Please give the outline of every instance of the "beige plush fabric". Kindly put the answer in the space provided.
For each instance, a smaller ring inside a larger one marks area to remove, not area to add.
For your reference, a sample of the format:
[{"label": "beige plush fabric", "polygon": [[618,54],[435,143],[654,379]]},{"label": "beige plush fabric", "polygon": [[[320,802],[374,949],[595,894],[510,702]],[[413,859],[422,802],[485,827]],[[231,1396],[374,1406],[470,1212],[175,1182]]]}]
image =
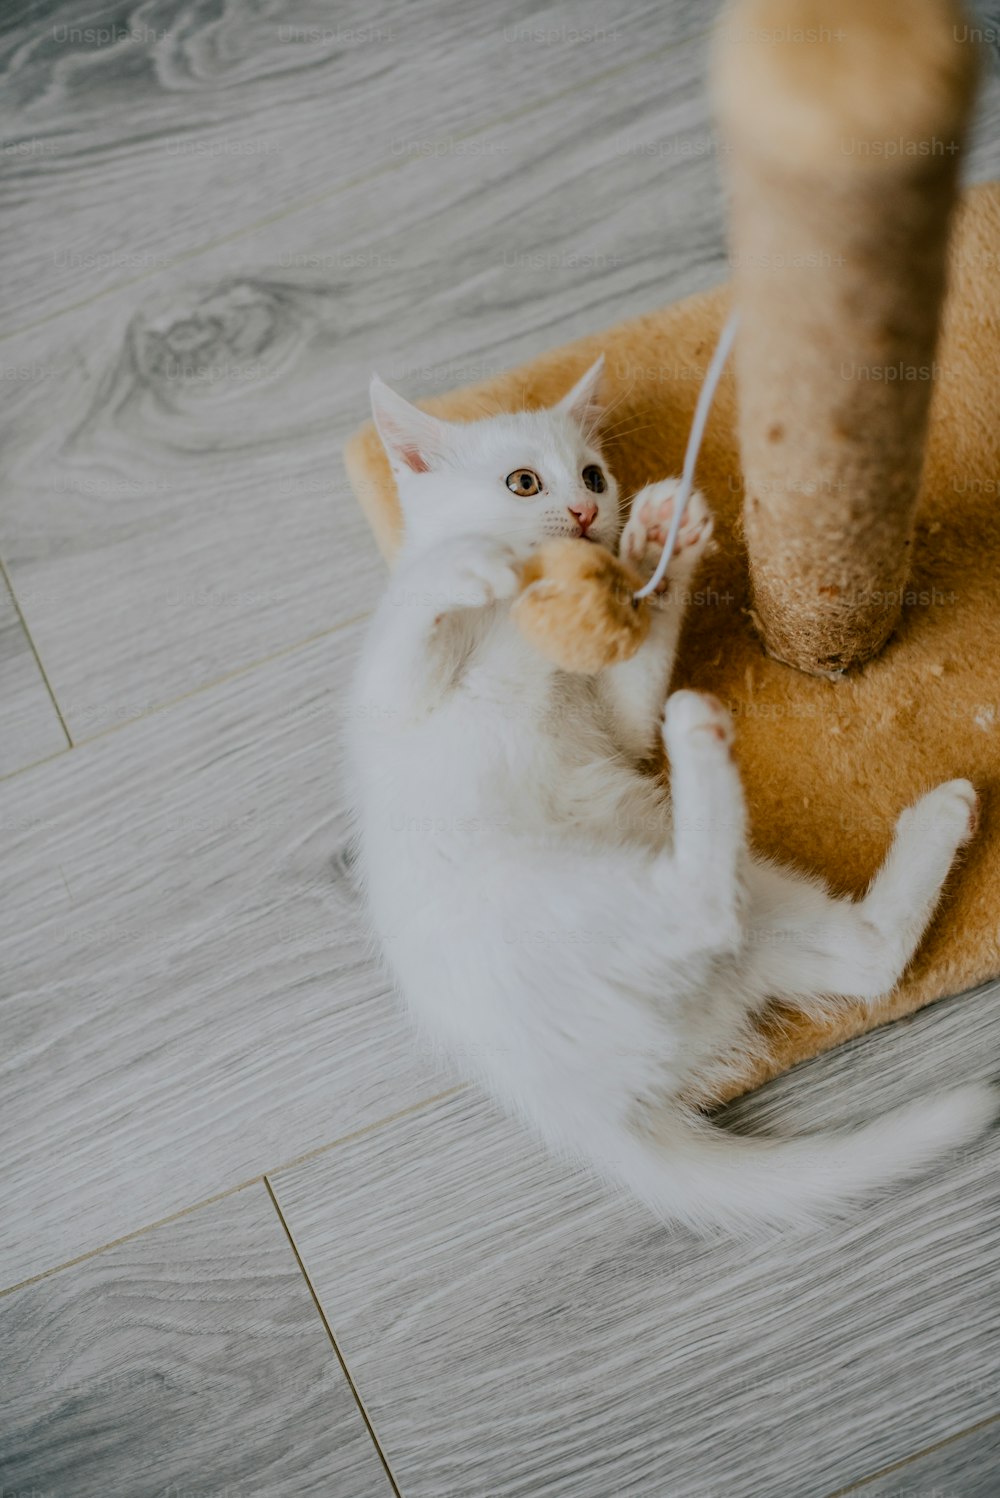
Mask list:
[{"label": "beige plush fabric", "polygon": [[[760,851],[825,876],[836,890],[859,895],[887,849],[895,819],[902,808],[935,783],[958,775],[971,777],[983,793],[982,823],[921,951],[901,986],[873,1015],[850,1005],[825,1024],[776,1009],[768,1028],[768,1058],[747,1068],[735,1092],[875,1025],[1000,974],[1000,277],[1000,183],[973,188],[961,203],[950,254],[950,275],[909,580],[898,627],[882,654],[863,668],[834,682],[801,673],[765,656],[749,612],[749,579],[741,523],[742,485],[736,446],[733,377],[726,372],[710,420],[696,477],[716,516],[717,552],[706,560],[694,593],[673,685],[711,690],[728,703],[737,723],[736,751],[748,799],[753,843]],[[701,379],[729,306],[722,287],[568,345],[492,380],[430,400],[426,408],[451,419],[470,419],[498,408],[547,405],[559,398],[603,349],[607,357],[607,394],[626,437],[607,441],[607,456],[626,496],[652,480],[678,473]],[[388,466],[374,430],[368,425],[350,440],[345,455],[351,481],[385,555],[392,557],[400,529],[398,503]]]}]

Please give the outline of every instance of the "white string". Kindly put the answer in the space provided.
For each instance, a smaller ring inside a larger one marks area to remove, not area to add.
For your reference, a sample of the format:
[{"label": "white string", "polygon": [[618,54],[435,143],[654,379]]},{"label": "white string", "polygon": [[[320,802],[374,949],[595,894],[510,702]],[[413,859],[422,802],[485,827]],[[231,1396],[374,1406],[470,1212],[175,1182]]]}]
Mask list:
[{"label": "white string", "polygon": [[733,345],[739,322],[739,312],[733,309],[721,333],[699,394],[686,451],[682,475],[674,501],[674,510],[668,536],[655,572],[645,586],[633,595],[636,602],[653,592],[662,580],[674,551],[684,511],[693,485],[694,471],[701,446],[710,408],[727,359]]}]

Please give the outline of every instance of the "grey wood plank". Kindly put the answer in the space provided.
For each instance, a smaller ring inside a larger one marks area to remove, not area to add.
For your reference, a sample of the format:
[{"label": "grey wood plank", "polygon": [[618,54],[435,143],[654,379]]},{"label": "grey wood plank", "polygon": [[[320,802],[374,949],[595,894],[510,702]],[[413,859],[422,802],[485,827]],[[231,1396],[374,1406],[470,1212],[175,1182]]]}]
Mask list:
[{"label": "grey wood plank", "polygon": [[[702,51],[689,47],[673,73],[657,61],[629,69],[606,101],[574,97],[485,137],[476,175],[454,158],[422,159],[396,175],[391,199],[363,183],[333,205],[318,205],[148,283],[76,312],[12,343],[10,358],[31,355],[47,377],[15,390],[0,419],[0,537],[25,614],[75,740],[368,610],[383,569],[338,467],[338,445],[363,416],[372,366],[414,393],[474,378],[556,341],[722,277],[725,267],[721,207],[701,79]],[[663,213],[677,220],[665,254]],[[651,171],[664,179],[655,201],[647,191]]]},{"label": "grey wood plank", "polygon": [[[1000,74],[1000,9],[993,0],[967,0],[966,9],[969,13],[968,32],[968,39],[981,46],[985,55],[987,69],[991,68]],[[963,28],[962,36],[966,36],[966,29]]]},{"label": "grey wood plank", "polygon": [[[669,49],[710,27],[719,3],[673,0],[669,4],[511,3],[487,11],[474,0],[384,0],[380,6],[338,5],[336,16],[313,0],[300,0],[269,13],[244,1],[205,18],[175,0],[152,15],[136,0],[127,6],[56,4],[32,13],[0,35],[0,64],[6,86],[0,190],[5,180],[5,284],[12,298],[8,326],[20,325],[161,269],[242,228],[366,175],[388,173],[387,195],[396,172],[432,153],[449,154],[474,176],[483,159],[465,138],[497,119],[526,115],[556,94],[593,100],[619,87],[616,72],[627,62],[665,49],[664,71],[672,66]],[[998,23],[985,6],[985,31],[996,53]],[[47,246],[46,277],[37,275],[39,236]]]},{"label": "grey wood plank", "polygon": [[906,1463],[849,1490],[860,1498],[994,1498],[1000,1485],[1000,1417]]},{"label": "grey wood plank", "polygon": [[65,749],[68,741],[5,581],[0,576],[0,725],[0,776],[4,776]]},{"label": "grey wood plank", "polygon": [[358,642],[351,631],[335,635],[0,784],[0,820],[6,827],[0,864],[0,1031],[0,1132],[5,1142],[0,1168],[0,1286],[20,1282],[440,1091],[446,1080],[415,1050],[371,955],[350,871],[339,745],[346,677]]},{"label": "grey wood plank", "polygon": [[[997,1411],[1000,1320],[1000,1133],[964,1153],[939,1172],[822,1229],[747,1242],[702,1238],[655,1224],[640,1206],[551,1161],[474,1093],[464,1093],[275,1176],[271,1182],[405,1498],[457,1498],[464,1494],[640,1498],[820,1498]],[[943,1004],[799,1069],[733,1110],[731,1125],[789,1132],[852,1121],[960,1077],[995,1074],[1000,1043],[1000,987]]]},{"label": "grey wood plank", "polygon": [[[717,3],[604,0],[511,0],[487,8],[476,0],[384,0],[374,4],[293,0],[277,7],[236,0],[219,10],[170,1],[151,8],[141,0],[85,5],[70,1],[28,13],[0,39],[4,105],[0,118],[6,148],[0,160],[5,227],[4,276],[7,325],[23,325],[168,264],[250,224],[364,176],[386,172],[384,191],[391,194],[392,173],[431,153],[451,154],[474,177],[480,161],[464,137],[496,118],[524,114],[575,88],[593,96],[592,79],[706,29]],[[39,276],[39,238],[45,247],[46,275]]]},{"label": "grey wood plank", "polygon": [[235,1494],[273,1498],[391,1498],[391,1485],[266,1190],[258,1184],[0,1300],[0,1336],[4,1346],[5,1386],[0,1434],[1,1491],[48,1498],[154,1498]]}]

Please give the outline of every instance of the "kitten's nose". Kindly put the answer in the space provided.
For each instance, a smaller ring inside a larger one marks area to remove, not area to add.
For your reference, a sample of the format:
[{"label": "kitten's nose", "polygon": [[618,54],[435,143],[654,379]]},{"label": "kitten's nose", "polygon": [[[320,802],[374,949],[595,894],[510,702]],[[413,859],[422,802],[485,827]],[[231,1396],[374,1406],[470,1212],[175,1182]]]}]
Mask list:
[{"label": "kitten's nose", "polygon": [[598,513],[598,507],[592,500],[582,498],[568,507],[568,512],[578,521],[582,534],[586,535],[588,529],[595,519]]}]

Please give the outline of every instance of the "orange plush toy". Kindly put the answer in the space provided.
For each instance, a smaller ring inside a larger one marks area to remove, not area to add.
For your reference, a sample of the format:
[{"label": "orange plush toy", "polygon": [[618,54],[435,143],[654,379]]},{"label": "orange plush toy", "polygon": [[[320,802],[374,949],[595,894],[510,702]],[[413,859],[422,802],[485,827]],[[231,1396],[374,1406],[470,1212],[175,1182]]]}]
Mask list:
[{"label": "orange plush toy", "polygon": [[545,544],[533,554],[523,569],[522,590],[511,609],[522,633],[543,656],[567,671],[592,674],[629,658],[643,642],[650,629],[649,607],[635,596],[642,586],[642,580],[630,567],[603,548],[581,539],[560,539]]}]

